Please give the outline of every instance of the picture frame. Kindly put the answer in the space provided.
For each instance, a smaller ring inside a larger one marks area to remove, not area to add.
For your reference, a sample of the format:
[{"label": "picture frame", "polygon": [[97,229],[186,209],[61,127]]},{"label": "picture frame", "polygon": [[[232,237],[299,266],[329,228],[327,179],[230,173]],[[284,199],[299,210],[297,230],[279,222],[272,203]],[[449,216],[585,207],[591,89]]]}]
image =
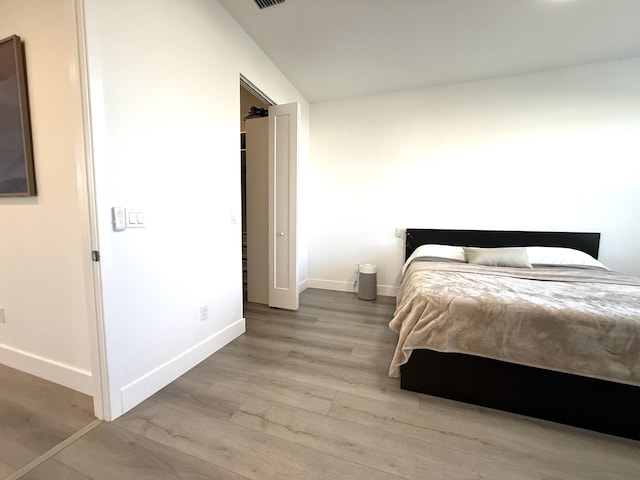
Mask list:
[{"label": "picture frame", "polygon": [[0,197],[27,196],[36,196],[36,188],[33,153],[25,61],[22,39],[16,34],[0,40]]}]

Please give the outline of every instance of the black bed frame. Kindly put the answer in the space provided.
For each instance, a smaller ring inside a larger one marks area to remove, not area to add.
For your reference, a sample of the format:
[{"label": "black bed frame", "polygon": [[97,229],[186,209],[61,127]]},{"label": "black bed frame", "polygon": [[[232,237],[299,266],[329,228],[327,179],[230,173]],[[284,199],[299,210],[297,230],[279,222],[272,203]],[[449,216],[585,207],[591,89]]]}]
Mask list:
[{"label": "black bed frame", "polygon": [[[455,353],[442,353],[426,349],[413,351],[407,363],[401,366],[401,388],[548,420],[610,434],[640,440],[640,387],[526,366],[471,355]],[[561,246],[582,250],[597,259],[600,239],[600,233],[500,231],[414,229],[406,229],[406,258],[419,246],[427,243],[451,245],[485,247],[524,246]]]}]

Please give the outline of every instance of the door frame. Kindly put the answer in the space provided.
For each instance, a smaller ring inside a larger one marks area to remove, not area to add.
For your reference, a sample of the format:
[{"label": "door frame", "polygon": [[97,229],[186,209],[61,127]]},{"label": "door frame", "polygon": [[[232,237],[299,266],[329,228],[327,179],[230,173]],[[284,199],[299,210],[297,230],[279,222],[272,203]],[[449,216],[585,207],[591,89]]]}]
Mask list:
[{"label": "door frame", "polygon": [[[93,139],[94,128],[91,119],[91,104],[89,84],[86,25],[85,21],[84,2],[80,0],[75,0],[76,25],[79,59],[79,79],[81,95],[84,153],[83,163],[79,161],[78,169],[84,172],[82,177],[83,197],[80,201],[86,201],[86,229],[82,244],[84,257],[87,291],[87,318],[92,379],[93,385],[93,399],[94,415],[100,420],[111,420],[107,368],[101,275],[99,256],[97,199],[96,190]],[[96,258],[93,252],[98,252]]]},{"label": "door frame", "polygon": [[[293,260],[295,272],[294,278],[295,280],[293,287],[295,290],[296,300],[294,309],[298,308],[300,263],[299,256],[295,253],[299,248],[297,221],[297,213],[299,209],[299,201],[297,193],[298,175],[298,170],[297,165],[299,154],[295,153],[296,163],[289,167],[289,173],[291,180],[289,183],[289,195],[293,194],[295,208],[292,214],[294,227],[294,238],[290,240],[294,243],[294,256]],[[271,107],[276,107],[279,105],[268,96],[257,86],[240,72],[240,84],[258,98]],[[269,194],[269,234],[268,243],[270,244],[275,238],[275,233],[272,229],[272,207],[275,195]],[[298,146],[300,142],[300,106],[296,103],[296,118],[295,135],[296,145]],[[273,252],[271,247],[268,251],[269,273],[273,276]],[[270,131],[269,136],[269,167],[270,171],[272,167],[272,144],[271,146],[272,136]],[[272,302],[272,289],[271,287],[272,279],[268,278],[269,296],[269,306]],[[272,188],[271,174],[270,173],[269,186],[270,193]],[[271,117],[269,127],[271,131]],[[271,116],[271,108],[269,115]]]},{"label": "door frame", "polygon": [[245,88],[251,92],[252,94],[260,99],[265,103],[271,106],[276,105],[276,102],[269,97],[265,94],[254,84],[245,76],[240,72],[240,84]]}]

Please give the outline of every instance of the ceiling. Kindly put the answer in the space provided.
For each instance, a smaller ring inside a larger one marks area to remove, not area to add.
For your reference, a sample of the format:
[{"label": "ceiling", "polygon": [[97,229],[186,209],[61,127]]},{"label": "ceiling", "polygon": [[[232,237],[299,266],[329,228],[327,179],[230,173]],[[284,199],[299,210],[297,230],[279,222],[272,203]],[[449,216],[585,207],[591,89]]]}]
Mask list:
[{"label": "ceiling", "polygon": [[260,10],[253,0],[218,0],[310,102],[469,81],[499,76],[520,74],[640,55],[640,0],[292,0]]}]

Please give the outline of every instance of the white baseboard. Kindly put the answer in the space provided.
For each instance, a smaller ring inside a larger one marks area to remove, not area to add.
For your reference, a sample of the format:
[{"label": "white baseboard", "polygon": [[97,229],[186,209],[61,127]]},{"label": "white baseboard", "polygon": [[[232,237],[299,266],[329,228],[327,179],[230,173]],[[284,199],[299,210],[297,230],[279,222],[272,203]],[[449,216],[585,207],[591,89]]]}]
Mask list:
[{"label": "white baseboard", "polygon": [[92,396],[94,392],[93,382],[91,372],[43,357],[18,349],[6,345],[0,344],[0,363],[15,369],[58,384],[79,392]]},{"label": "white baseboard", "polygon": [[354,287],[353,282],[349,282],[328,280],[314,279],[308,279],[307,283],[309,288],[315,288],[327,290],[340,291],[347,292],[351,292],[355,293],[356,291]]},{"label": "white baseboard", "polygon": [[308,287],[309,289],[308,280],[307,278],[299,283],[299,290],[298,288],[299,293],[300,293],[304,292]]},{"label": "white baseboard", "polygon": [[[350,292],[356,293],[357,291],[352,282],[339,281],[315,279],[308,279],[307,284],[307,288],[314,288],[337,291]],[[396,297],[400,287],[381,285],[377,285],[377,294],[383,296],[391,296]]]},{"label": "white baseboard", "polygon": [[243,318],[214,334],[182,353],[127,385],[121,389],[122,413],[126,412],[167,385],[205,359],[245,332],[245,319]]},{"label": "white baseboard", "polygon": [[399,287],[393,286],[382,285],[378,285],[377,287],[377,291],[378,295],[396,297],[399,291]]}]

